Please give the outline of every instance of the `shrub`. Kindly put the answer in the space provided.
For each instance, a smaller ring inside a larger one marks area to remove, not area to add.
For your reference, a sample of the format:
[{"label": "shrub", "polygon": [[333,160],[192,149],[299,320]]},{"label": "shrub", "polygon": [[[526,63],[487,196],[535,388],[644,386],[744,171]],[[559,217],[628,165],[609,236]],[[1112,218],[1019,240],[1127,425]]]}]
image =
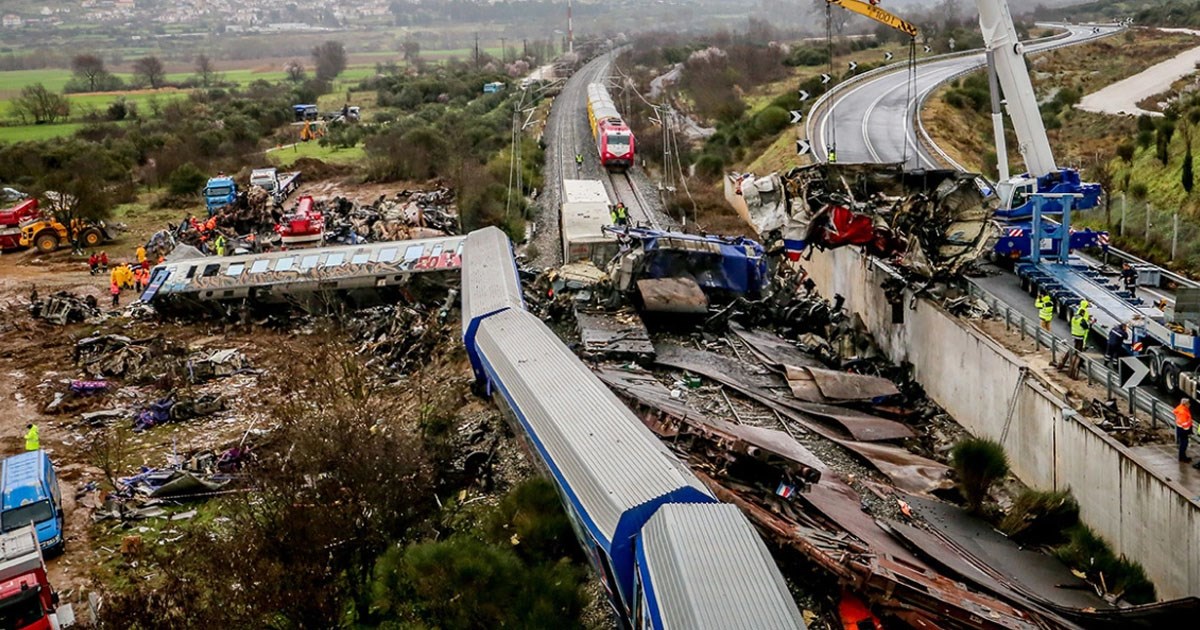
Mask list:
[{"label": "shrub", "polygon": [[719,156],[707,153],[700,156],[695,165],[697,174],[702,177],[710,180],[714,180],[724,175],[725,163]]},{"label": "shrub", "polygon": [[970,438],[960,442],[952,449],[951,456],[952,464],[958,476],[961,491],[966,499],[970,510],[976,513],[980,512],[992,485],[1006,475],[1009,470],[1007,458],[1002,446],[997,441],[981,438]]},{"label": "shrub", "polygon": [[790,118],[789,112],[778,106],[773,105],[765,108],[755,116],[754,125],[758,130],[760,136],[772,136],[783,130],[789,124]]},{"label": "shrub", "polygon": [[207,178],[203,172],[193,164],[188,162],[175,169],[168,178],[168,191],[175,196],[196,195],[205,185]]},{"label": "shrub", "polygon": [[1104,585],[1108,592],[1119,595],[1132,604],[1152,603],[1157,599],[1154,584],[1148,580],[1140,564],[1115,555],[1106,541],[1085,525],[1079,524],[1067,530],[1068,543],[1055,549],[1054,555],[1065,564],[1086,573],[1090,582]]},{"label": "shrub", "polygon": [[783,61],[784,65],[795,67],[798,66],[821,66],[828,65],[829,61],[829,54],[827,49],[807,46],[798,46],[792,50],[789,54]]},{"label": "shrub", "polygon": [[1065,542],[1067,530],[1079,523],[1079,507],[1069,491],[1048,492],[1032,490],[1026,490],[1017,497],[1012,508],[999,525],[999,529],[1013,539],[1026,544],[1057,544]]}]

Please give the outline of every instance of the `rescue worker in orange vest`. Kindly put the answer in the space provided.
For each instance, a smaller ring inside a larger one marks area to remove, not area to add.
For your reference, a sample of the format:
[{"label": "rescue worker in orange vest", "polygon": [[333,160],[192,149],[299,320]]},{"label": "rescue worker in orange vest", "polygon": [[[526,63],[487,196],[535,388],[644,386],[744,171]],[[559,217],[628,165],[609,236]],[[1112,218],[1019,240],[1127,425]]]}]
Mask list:
[{"label": "rescue worker in orange vest", "polygon": [[1187,455],[1187,450],[1191,433],[1193,426],[1193,419],[1190,410],[1190,403],[1189,398],[1183,398],[1178,406],[1174,408],[1174,412],[1176,423],[1176,438],[1178,446],[1178,462],[1191,462],[1192,458]]},{"label": "rescue worker in orange vest", "polygon": [[146,260],[147,256],[145,246],[139,246],[136,251],[137,260],[139,264]]}]

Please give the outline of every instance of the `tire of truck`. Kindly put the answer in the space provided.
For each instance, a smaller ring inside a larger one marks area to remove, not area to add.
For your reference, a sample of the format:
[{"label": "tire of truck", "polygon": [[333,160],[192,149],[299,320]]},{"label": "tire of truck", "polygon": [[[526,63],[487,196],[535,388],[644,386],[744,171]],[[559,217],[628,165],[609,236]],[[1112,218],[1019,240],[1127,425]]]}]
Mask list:
[{"label": "tire of truck", "polygon": [[1167,394],[1172,395],[1176,394],[1179,390],[1179,368],[1174,364],[1170,362],[1164,362],[1162,370],[1163,380],[1163,386]]},{"label": "tire of truck", "polygon": [[38,234],[34,240],[34,245],[40,253],[46,254],[54,251],[59,247],[60,241],[58,235],[52,231],[47,230]]},{"label": "tire of truck", "polygon": [[80,244],[84,247],[90,248],[98,246],[104,242],[104,236],[98,228],[93,227],[85,230],[80,234],[79,239]]}]

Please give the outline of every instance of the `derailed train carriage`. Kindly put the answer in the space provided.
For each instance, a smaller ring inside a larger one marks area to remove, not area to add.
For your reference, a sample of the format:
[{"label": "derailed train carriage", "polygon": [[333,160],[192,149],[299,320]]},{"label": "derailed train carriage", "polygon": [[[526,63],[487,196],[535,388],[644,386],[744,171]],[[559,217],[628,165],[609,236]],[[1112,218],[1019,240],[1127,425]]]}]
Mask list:
[{"label": "derailed train carriage", "polygon": [[462,308],[464,343],[481,392],[494,397],[517,426],[518,432],[557,488],[578,537],[603,584],[610,601],[626,628],[764,629],[805,627],[801,615],[764,543],[737,508],[718,503],[711,493],[556,336],[542,321],[525,310],[510,243],[500,229],[488,228],[469,234],[464,254]]}]

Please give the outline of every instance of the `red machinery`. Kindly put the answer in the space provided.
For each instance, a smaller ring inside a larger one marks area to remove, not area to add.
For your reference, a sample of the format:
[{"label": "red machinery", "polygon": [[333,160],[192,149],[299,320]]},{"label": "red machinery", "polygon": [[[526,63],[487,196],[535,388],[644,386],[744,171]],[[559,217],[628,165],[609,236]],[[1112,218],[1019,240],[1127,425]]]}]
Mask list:
[{"label": "red machinery", "polygon": [[612,170],[624,170],[633,165],[635,152],[635,141],[632,133],[621,117],[604,85],[598,83],[588,84],[588,100],[587,107],[589,122],[596,144],[601,163],[606,168]]},{"label": "red machinery", "polygon": [[276,232],[280,234],[282,242],[288,246],[301,244],[320,243],[324,238],[325,225],[323,215],[315,209],[315,203],[312,197],[307,195],[300,198],[295,212],[283,216],[281,221],[275,228]]},{"label": "red machinery", "polygon": [[75,620],[70,605],[58,607],[58,595],[52,590],[48,580],[46,568],[34,525],[31,524],[4,534],[0,538],[0,627],[22,630],[54,630]]},{"label": "red machinery", "polygon": [[20,248],[21,224],[40,215],[37,200],[33,198],[29,198],[6,210],[0,210],[0,251]]}]

